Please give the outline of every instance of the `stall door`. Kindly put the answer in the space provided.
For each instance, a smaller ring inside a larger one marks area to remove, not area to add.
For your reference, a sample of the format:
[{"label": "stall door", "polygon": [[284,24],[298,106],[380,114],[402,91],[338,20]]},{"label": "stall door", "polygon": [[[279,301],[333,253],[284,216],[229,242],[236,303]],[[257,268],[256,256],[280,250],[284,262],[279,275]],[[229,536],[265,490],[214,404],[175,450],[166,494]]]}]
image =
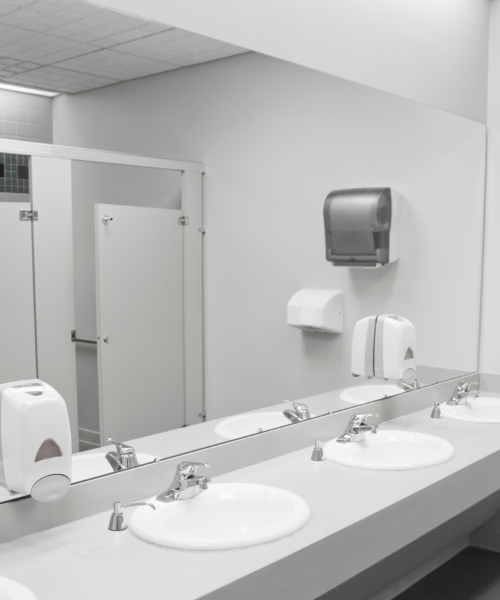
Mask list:
[{"label": "stall door", "polygon": [[20,379],[33,378],[37,377],[35,338],[32,241],[32,222],[20,220],[20,210],[30,210],[30,202],[0,202],[0,275],[1,279],[0,302],[0,383]]},{"label": "stall door", "polygon": [[99,373],[102,441],[109,437],[119,440],[128,440],[184,426],[183,321],[183,227],[178,224],[181,211],[164,209],[97,204],[95,220]]}]

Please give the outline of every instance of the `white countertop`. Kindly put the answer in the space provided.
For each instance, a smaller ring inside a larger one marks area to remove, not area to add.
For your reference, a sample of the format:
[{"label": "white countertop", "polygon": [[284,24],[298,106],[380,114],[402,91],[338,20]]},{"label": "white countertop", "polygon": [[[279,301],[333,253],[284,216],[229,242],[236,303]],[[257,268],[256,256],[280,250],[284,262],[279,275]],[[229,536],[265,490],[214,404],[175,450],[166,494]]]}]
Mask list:
[{"label": "white countertop", "polygon": [[[423,490],[500,450],[500,425],[478,425],[449,420],[430,421],[428,409],[382,424],[382,429],[401,429],[434,434],[450,441],[455,446],[456,454],[449,462],[429,468],[406,471],[375,471],[352,469],[327,461],[316,463],[310,460],[311,449],[296,452],[215,478],[213,482],[249,482],[275,486],[297,493],[307,501],[311,508],[311,519],[302,529],[288,537],[265,545],[238,550],[211,552],[195,552],[164,549],[149,545],[137,539],[128,531],[113,533],[107,530],[110,511],[0,545],[0,574],[26,584],[40,600],[87,600],[91,598],[111,600],[194,600],[328,538],[334,541],[336,536],[360,521],[371,517],[381,519],[380,512]],[[331,560],[328,567],[330,580],[340,583],[383,557],[385,540],[373,539],[366,535],[363,556],[350,561]],[[484,489],[465,490],[460,499],[450,489],[450,499],[443,498],[448,519],[460,510],[467,494],[486,495],[492,492],[487,485],[500,486],[500,481],[492,483],[490,473],[484,473]],[[409,519],[410,515],[399,511],[393,522],[395,531],[399,528],[399,518]],[[413,534],[407,526],[399,541],[406,544],[404,533]],[[163,491],[160,483],[158,492]]]}]

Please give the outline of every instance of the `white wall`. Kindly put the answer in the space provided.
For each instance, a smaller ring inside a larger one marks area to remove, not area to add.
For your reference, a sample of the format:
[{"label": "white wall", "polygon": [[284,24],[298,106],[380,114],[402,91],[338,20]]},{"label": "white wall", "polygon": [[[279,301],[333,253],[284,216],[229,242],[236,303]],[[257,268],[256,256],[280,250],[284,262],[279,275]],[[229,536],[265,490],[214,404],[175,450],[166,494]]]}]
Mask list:
[{"label": "white wall", "polygon": [[166,3],[155,0],[93,0],[96,4],[181,28],[380,89],[485,123],[486,107],[488,24],[488,0],[334,0],[297,1],[281,0],[189,0],[170,0]]},{"label": "white wall", "polygon": [[484,237],[485,242],[484,249],[482,311],[481,327],[480,368],[483,372],[500,374],[500,237],[498,233],[500,222],[500,0],[491,0],[490,7],[489,58],[488,85],[488,133],[486,207]]},{"label": "white wall", "polygon": [[46,143],[52,143],[52,98],[0,89],[0,138]]},{"label": "white wall", "polygon": [[[418,333],[418,363],[454,369],[473,370],[477,367],[482,239],[485,133],[483,125],[406,100],[298,66],[254,54],[248,54],[55,100],[54,106],[54,142],[157,156],[205,161],[205,218],[208,231],[205,237],[206,398],[210,418],[277,403],[282,398],[299,398],[350,384],[350,341],[355,321],[369,314],[394,311],[414,321]],[[377,271],[334,268],[325,260],[322,209],[325,196],[335,188],[381,185],[395,187],[407,198],[401,262]],[[306,334],[285,325],[286,303],[295,291],[303,287],[342,289],[346,296],[346,326],[344,335],[336,337]]]}]

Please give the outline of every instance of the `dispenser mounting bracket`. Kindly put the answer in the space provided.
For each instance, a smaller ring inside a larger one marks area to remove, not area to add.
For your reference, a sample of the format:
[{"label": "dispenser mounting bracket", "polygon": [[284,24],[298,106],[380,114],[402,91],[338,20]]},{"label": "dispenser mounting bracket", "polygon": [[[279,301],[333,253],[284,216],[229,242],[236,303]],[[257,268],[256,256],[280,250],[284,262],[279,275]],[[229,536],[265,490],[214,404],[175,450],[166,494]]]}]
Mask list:
[{"label": "dispenser mounting bracket", "polygon": [[20,220],[23,221],[38,221],[38,210],[20,210]]}]

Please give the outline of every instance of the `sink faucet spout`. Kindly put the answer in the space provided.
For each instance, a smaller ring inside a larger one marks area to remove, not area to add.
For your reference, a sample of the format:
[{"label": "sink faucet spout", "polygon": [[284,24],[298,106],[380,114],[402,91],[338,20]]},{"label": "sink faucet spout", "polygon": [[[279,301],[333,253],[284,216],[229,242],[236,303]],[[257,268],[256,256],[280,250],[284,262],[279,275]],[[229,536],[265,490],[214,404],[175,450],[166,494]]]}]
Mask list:
[{"label": "sink faucet spout", "polygon": [[156,500],[162,502],[169,502],[189,499],[195,497],[208,488],[208,484],[211,480],[207,475],[199,475],[195,472],[199,466],[209,467],[207,463],[183,462],[177,466],[176,473],[172,482],[167,490],[156,497]]}]

